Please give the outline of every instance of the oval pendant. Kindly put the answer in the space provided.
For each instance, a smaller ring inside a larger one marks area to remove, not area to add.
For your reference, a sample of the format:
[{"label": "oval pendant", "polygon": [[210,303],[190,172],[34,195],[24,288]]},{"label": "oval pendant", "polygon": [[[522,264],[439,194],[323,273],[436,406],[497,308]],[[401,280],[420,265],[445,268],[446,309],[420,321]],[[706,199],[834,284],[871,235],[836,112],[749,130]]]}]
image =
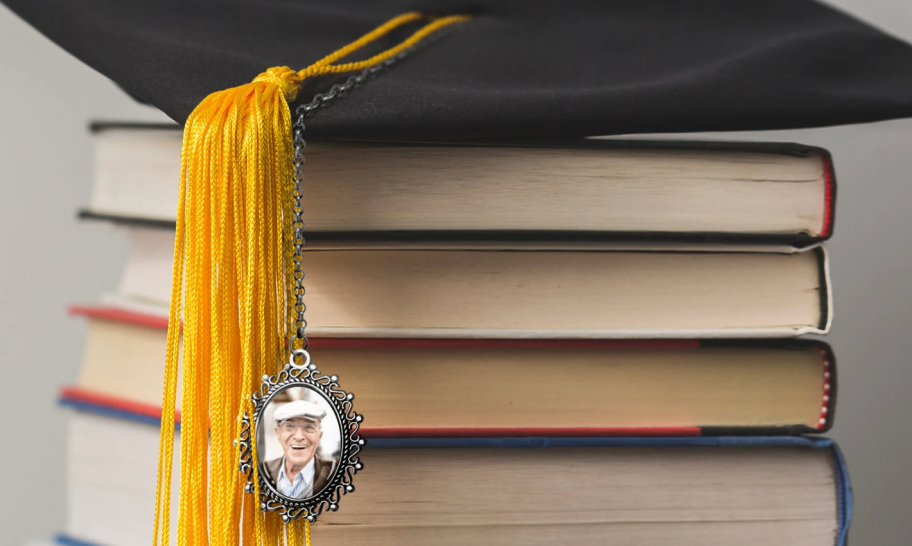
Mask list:
[{"label": "oval pendant", "polygon": [[[343,494],[354,492],[353,475],[363,468],[359,454],[366,441],[358,434],[363,417],[353,411],[354,395],[339,388],[338,377],[322,375],[305,349],[295,349],[284,369],[274,376],[264,375],[260,390],[252,395],[253,415],[243,414],[239,445],[240,453],[240,469],[247,477],[246,492],[251,493],[259,489],[261,511],[277,511],[285,523],[301,516],[312,522],[325,510],[335,511]],[[295,358],[302,358],[304,363],[296,364]]]}]

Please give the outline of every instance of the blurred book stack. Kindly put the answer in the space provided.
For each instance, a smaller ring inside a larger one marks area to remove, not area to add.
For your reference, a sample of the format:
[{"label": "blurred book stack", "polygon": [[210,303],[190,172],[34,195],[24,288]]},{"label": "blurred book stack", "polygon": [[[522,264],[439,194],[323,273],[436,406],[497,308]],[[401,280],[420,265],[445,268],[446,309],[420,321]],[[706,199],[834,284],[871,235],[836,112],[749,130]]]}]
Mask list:
[{"label": "blurred book stack", "polygon": [[[832,234],[835,186],[831,157],[822,149],[797,144],[589,139],[569,141],[439,144],[315,143],[307,147],[305,200],[308,327],[315,362],[356,396],[368,445],[356,493],[335,513],[322,516],[314,535],[333,544],[657,544],[661,543],[833,545],[844,543],[851,503],[845,467],[835,443],[811,436],[833,425],[836,363],[827,343],[795,337],[828,332],[833,315],[825,240]],[[68,445],[67,526],[58,543],[130,546],[150,543],[151,538],[181,134],[177,126],[97,123],[94,194],[82,217],[117,222],[132,242],[119,286],[93,304],[71,308],[89,324],[80,379],[61,393],[61,403],[72,408]]]}]

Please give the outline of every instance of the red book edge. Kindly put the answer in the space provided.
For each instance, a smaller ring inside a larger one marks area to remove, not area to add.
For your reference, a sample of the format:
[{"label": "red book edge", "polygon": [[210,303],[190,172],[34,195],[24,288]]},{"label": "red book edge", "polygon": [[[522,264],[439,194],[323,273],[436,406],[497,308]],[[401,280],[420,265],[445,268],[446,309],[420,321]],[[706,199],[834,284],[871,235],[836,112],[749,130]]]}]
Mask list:
[{"label": "red book edge", "polygon": [[829,353],[825,350],[821,350],[821,355],[824,369],[823,378],[821,412],[816,426],[817,430],[823,430],[827,429],[832,420],[830,415],[833,386],[833,368]]},{"label": "red book edge", "polygon": [[825,207],[823,225],[821,230],[820,237],[827,238],[832,235],[834,221],[835,207],[835,196],[836,192],[834,167],[832,162],[832,158],[827,153],[822,156],[825,183],[824,202]]},{"label": "red book edge", "polygon": [[[161,406],[105,394],[76,386],[64,386],[59,392],[59,400],[63,402],[74,402],[102,408],[117,410],[136,415],[160,420],[162,416],[162,410]],[[175,422],[179,424],[181,420],[180,411],[175,411]]]},{"label": "red book edge", "polygon": [[[619,436],[701,436],[701,427],[442,427],[408,428],[390,427],[374,428],[362,426],[359,432],[366,438],[460,437],[592,437]],[[61,402],[72,402],[84,405],[108,409],[160,420],[162,416],[162,411],[160,406],[95,392],[81,387],[69,386],[61,389],[59,396]],[[180,412],[175,412],[175,422],[180,424]]]},{"label": "red book edge", "polygon": [[152,328],[157,329],[167,330],[168,326],[168,318],[156,315],[128,310],[112,306],[103,306],[73,305],[68,308],[68,313],[73,316],[79,316],[94,319],[99,319]]}]

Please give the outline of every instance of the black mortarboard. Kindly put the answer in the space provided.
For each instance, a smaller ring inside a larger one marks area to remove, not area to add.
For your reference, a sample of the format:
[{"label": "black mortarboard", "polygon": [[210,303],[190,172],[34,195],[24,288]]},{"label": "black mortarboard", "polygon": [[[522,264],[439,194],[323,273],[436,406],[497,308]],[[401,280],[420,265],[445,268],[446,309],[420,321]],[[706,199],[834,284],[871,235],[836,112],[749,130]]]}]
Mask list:
[{"label": "black mortarboard", "polygon": [[[161,0],[4,0],[12,9],[53,40],[142,100],[152,104],[180,123],[208,93],[246,83],[269,67],[285,65],[299,70],[399,13],[416,10],[437,14],[472,13],[473,21],[450,29],[411,55],[409,59],[314,118],[307,128],[310,138],[418,139],[601,135],[625,133],[773,129],[873,121],[912,115],[912,47],[835,10],[807,0],[541,0],[509,1],[335,0],[322,2]],[[305,84],[299,102],[328,87],[333,81],[325,77]],[[67,82],[61,82],[63,101]]]}]

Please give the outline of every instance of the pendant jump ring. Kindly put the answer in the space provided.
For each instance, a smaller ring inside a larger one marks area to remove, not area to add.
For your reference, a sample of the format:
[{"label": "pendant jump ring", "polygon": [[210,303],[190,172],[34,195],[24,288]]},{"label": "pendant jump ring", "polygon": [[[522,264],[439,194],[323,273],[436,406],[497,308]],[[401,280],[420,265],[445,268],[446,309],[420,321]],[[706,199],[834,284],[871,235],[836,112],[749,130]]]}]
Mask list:
[{"label": "pendant jump ring", "polygon": [[302,349],[306,349],[308,345],[306,336],[303,333],[303,327],[298,329],[298,335],[295,335],[289,338],[287,345],[287,349],[289,353],[293,353],[296,351],[294,343],[299,340],[303,343]]},{"label": "pendant jump ring", "polygon": [[[291,352],[289,363],[293,368],[302,369],[306,368],[310,365],[311,361],[311,357],[308,351],[304,349],[296,349]],[[302,364],[297,364],[294,359],[301,356],[305,357]]]}]

